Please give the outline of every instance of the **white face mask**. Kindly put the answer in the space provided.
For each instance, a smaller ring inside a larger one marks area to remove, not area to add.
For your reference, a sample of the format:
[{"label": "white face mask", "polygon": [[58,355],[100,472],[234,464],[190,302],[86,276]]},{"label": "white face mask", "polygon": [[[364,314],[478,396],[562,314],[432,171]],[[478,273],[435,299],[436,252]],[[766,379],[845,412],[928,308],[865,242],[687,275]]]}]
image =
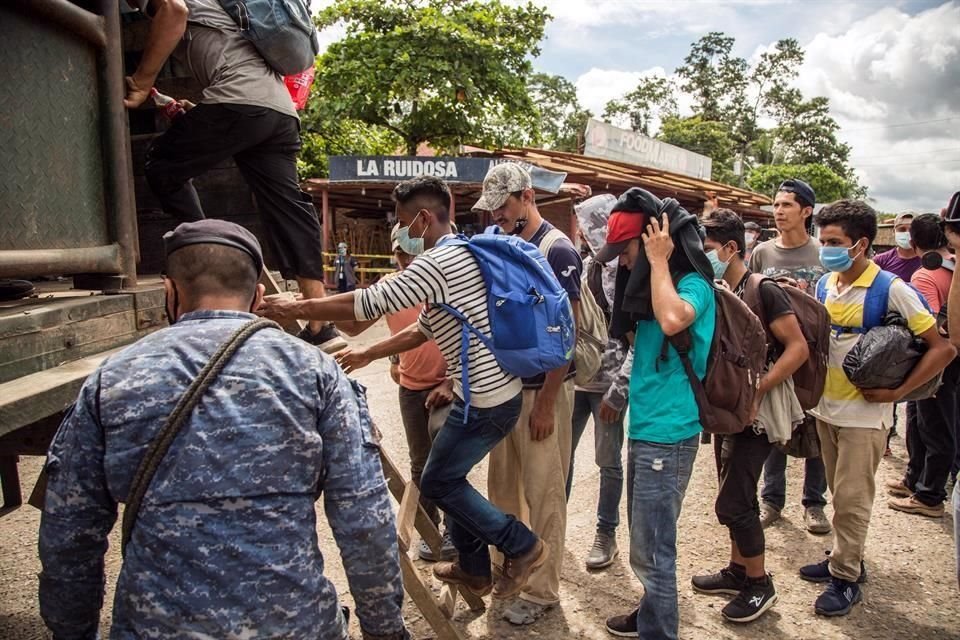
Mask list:
[{"label": "white face mask", "polygon": [[912,245],[909,231],[904,232],[895,232],[895,242],[898,247],[902,249],[907,250],[911,249]]},{"label": "white face mask", "polygon": [[756,242],[758,234],[754,232],[745,232],[745,241],[748,247],[753,245]]}]

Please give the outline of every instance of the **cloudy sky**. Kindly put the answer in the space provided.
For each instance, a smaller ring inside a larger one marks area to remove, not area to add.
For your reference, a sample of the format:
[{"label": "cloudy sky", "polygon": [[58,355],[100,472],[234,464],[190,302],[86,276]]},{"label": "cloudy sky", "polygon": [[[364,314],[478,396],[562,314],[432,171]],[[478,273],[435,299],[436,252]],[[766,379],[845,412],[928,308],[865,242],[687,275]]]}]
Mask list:
[{"label": "cloudy sky", "polygon": [[782,37],[795,37],[806,50],[806,61],[795,84],[808,96],[828,96],[833,114],[841,126],[841,139],[852,146],[851,159],[877,208],[884,211],[938,211],[960,187],[960,0],[847,1],[839,0],[672,0],[666,1],[614,0],[533,0],[548,7],[553,17],[535,69],[565,76],[576,84],[581,102],[599,115],[607,101],[632,89],[640,76],[650,74],[671,75],[687,54],[691,43],[710,31],[722,31],[736,38],[736,54],[750,59]]}]

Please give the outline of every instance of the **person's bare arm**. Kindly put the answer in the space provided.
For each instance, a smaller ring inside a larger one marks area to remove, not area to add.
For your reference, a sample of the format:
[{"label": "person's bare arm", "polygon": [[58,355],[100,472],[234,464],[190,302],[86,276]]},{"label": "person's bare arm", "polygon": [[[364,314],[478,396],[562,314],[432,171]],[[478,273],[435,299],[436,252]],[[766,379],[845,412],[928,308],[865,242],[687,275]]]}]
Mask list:
[{"label": "person's bare arm", "polygon": [[771,332],[784,347],[784,351],[763,377],[760,383],[760,393],[764,394],[794,374],[809,357],[809,348],[796,316],[792,313],[778,317],[769,324]]},{"label": "person's bare arm", "polygon": [[152,20],[141,60],[134,74],[126,78],[127,91],[124,106],[131,109],[138,107],[149,97],[150,91],[163,65],[176,48],[186,29],[188,10],[184,0],[150,0],[147,10],[152,11]]},{"label": "person's bare arm", "polygon": [[414,323],[405,329],[392,336],[365,348],[347,348],[335,354],[336,359],[346,373],[350,373],[366,366],[375,360],[405,352],[418,347],[428,341],[428,337],[420,331],[418,324]]},{"label": "person's bare arm", "polygon": [[260,306],[254,311],[259,315],[276,321],[285,326],[296,320],[335,321],[356,321],[354,298],[356,291],[322,298],[314,298],[294,300],[284,296],[273,296],[265,297]]},{"label": "person's bare arm", "polygon": [[338,330],[352,337],[357,336],[373,326],[380,319],[373,319],[364,321],[356,320],[342,320],[335,323]]},{"label": "person's bare arm", "polygon": [[651,267],[651,289],[653,313],[665,336],[672,336],[689,327],[696,318],[695,308],[680,297],[673,282],[667,261],[675,248],[670,234],[668,217],[665,213],[662,218],[662,227],[656,218],[651,218],[651,222],[647,227],[647,231],[642,237],[646,255]]}]

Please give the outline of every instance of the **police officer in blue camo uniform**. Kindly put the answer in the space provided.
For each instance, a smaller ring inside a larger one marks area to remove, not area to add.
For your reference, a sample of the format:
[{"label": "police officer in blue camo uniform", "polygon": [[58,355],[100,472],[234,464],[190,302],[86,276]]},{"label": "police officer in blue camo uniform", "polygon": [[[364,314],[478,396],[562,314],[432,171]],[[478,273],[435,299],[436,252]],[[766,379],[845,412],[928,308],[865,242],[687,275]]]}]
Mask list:
[{"label": "police officer in blue camo uniform", "polygon": [[[394,518],[363,389],[349,380],[329,356],[281,331],[267,328],[252,335],[229,360],[175,438],[146,493],[119,573],[110,638],[299,638],[347,640],[347,625],[333,584],[323,575],[324,559],[317,545],[315,501],[323,494],[325,511],[341,554],[364,638],[408,638],[401,615],[403,596]],[[119,502],[126,502],[137,466],[176,403],[221,344],[253,316],[264,290],[257,282],[263,261],[257,240],[241,227],[218,219],[181,224],[164,238],[167,255],[166,310],[174,323],[109,358],[84,384],[77,401],[53,439],[46,465],[49,481],[39,535],[41,616],[56,638],[96,639],[104,592],[104,556]]]}]

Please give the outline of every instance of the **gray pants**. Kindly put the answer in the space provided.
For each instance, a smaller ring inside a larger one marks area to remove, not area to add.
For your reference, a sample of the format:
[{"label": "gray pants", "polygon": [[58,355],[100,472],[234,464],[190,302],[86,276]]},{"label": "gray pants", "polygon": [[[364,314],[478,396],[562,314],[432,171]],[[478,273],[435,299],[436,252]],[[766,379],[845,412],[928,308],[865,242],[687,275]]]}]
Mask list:
[{"label": "gray pants", "polygon": [[[432,441],[432,435],[429,429],[431,411],[425,405],[427,398],[433,389],[418,391],[407,389],[399,386],[399,403],[401,416],[408,446],[412,479],[415,485],[420,488],[421,476],[431,449]],[[434,524],[439,526],[441,519],[439,510],[436,505],[421,494],[420,503]]]}]

